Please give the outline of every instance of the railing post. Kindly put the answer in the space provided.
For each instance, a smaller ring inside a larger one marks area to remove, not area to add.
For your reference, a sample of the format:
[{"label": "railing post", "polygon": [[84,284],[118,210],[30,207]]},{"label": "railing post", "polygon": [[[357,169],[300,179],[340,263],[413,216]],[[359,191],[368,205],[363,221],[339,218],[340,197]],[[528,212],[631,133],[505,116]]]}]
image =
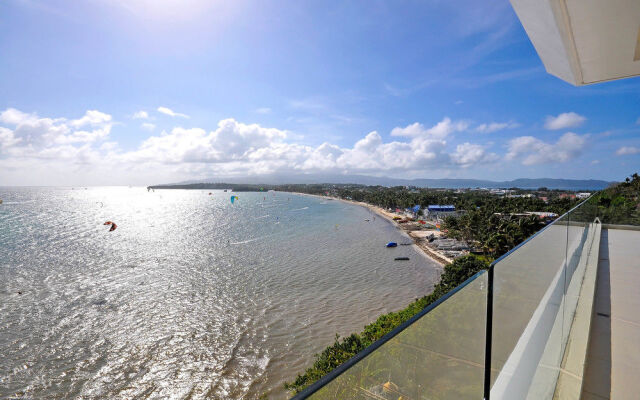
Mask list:
[{"label": "railing post", "polygon": [[494,273],[494,266],[493,264],[489,266],[488,275],[487,305],[486,322],[485,347],[485,358],[484,381],[484,400],[490,400],[491,380],[491,362],[492,340],[492,328],[493,306],[493,295]]}]

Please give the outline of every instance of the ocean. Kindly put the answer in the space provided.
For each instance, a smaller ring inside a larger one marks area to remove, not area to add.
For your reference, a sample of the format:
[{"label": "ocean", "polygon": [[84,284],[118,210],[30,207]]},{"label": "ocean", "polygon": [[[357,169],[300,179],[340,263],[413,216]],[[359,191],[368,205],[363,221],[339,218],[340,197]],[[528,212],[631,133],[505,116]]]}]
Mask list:
[{"label": "ocean", "polygon": [[[153,193],[139,187],[53,188],[4,188],[0,193],[0,287],[0,398],[45,398],[254,399],[266,393],[271,400],[289,397],[282,385],[312,364],[314,354],[333,342],[336,333],[344,335],[359,331],[382,313],[396,310],[431,291],[441,272],[440,266],[423,255],[413,246],[384,247],[388,241],[410,242],[409,238],[384,219],[359,206],[323,198],[279,192],[233,193],[239,198],[231,205],[230,192],[189,190],[157,190]],[[104,221],[114,221],[118,228],[111,233]],[[393,261],[396,256],[409,256],[411,261]]]}]

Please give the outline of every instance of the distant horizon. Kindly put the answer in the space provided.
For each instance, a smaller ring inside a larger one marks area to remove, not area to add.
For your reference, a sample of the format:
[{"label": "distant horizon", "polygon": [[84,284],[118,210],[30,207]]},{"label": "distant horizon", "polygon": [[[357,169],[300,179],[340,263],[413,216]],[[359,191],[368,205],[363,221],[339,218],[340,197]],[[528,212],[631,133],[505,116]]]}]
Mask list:
[{"label": "distant horizon", "polygon": [[[148,187],[190,185],[205,184],[258,185],[262,184],[275,186],[293,184],[307,185],[320,184],[327,184],[346,185],[351,184],[367,186],[407,186],[403,183],[414,183],[419,184],[426,181],[460,183],[464,182],[485,183],[494,184],[489,188],[495,188],[500,184],[508,184],[526,181],[541,182],[542,187],[534,184],[535,188],[544,187],[543,181],[551,181],[557,184],[564,182],[570,183],[587,182],[610,185],[623,181],[621,180],[611,181],[596,179],[575,179],[553,178],[519,178],[507,180],[478,179],[468,178],[425,178],[399,179],[388,177],[353,175],[344,175],[341,182],[330,179],[326,180],[318,179],[305,182],[294,178],[278,180],[261,179],[257,177],[225,178],[209,178],[176,182],[169,182],[133,185],[96,185],[92,184],[80,185],[0,185],[0,187],[100,187]],[[362,178],[367,178],[372,182],[376,180],[391,182],[389,184],[375,183],[362,183]],[[467,186],[459,185],[454,188],[480,188],[483,186]],[[441,186],[422,186],[420,187],[445,188],[450,188]],[[529,189],[533,187],[521,188]]]},{"label": "distant horizon", "polygon": [[491,189],[515,187],[527,190],[534,190],[545,186],[551,190],[570,190],[574,191],[587,190],[602,190],[618,181],[557,179],[551,178],[541,178],[535,179],[525,178],[503,181],[468,179],[418,179],[406,180],[380,177],[354,176],[344,176],[341,180],[323,179],[308,179],[304,181],[294,179],[274,181],[244,178],[244,179],[221,180],[207,179],[191,181],[157,184],[146,186],[155,188],[168,187],[182,187],[187,188],[200,185],[213,185],[258,186],[262,185],[274,187],[285,185],[353,185],[390,187],[395,186],[413,186],[421,188],[446,189],[465,189],[486,188]]}]

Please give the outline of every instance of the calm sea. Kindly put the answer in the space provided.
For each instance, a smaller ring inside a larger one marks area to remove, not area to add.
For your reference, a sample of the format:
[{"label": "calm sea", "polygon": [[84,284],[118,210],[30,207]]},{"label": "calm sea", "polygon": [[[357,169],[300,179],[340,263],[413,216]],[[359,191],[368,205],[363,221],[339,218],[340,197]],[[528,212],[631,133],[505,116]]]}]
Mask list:
[{"label": "calm sea", "polygon": [[[312,362],[313,356],[333,341],[334,335],[357,332],[382,313],[398,309],[431,290],[441,268],[408,245],[388,250],[384,245],[390,240],[406,242],[410,241],[388,222],[355,205],[287,193],[235,193],[239,199],[231,205],[229,192],[170,190],[150,192],[143,188],[104,187],[90,188],[0,188],[0,290],[0,398],[171,398],[254,399],[266,392],[273,400],[288,397],[282,386]],[[103,224],[108,219],[119,227],[111,233]],[[409,256],[411,261],[395,262],[395,256]]]}]

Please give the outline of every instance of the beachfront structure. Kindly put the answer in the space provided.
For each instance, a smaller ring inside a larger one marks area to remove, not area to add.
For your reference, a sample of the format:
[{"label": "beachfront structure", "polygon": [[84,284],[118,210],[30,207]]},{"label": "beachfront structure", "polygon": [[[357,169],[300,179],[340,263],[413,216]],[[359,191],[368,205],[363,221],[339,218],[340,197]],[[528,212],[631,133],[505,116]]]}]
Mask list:
[{"label": "beachfront structure", "polygon": [[534,215],[540,218],[546,218],[548,219],[553,218],[557,218],[558,216],[558,214],[551,212],[545,212],[529,211],[531,212],[526,212],[526,215]]},{"label": "beachfront structure", "polygon": [[[586,200],[494,262],[487,271],[481,271],[344,364],[297,395],[294,399],[472,399],[476,400],[563,399],[640,399],[640,266],[640,226],[601,224],[599,210]],[[576,86],[640,75],[640,0],[510,0],[548,72]]]},{"label": "beachfront structure", "polygon": [[526,193],[528,194],[510,194],[505,197],[514,198],[531,198],[535,197],[535,195],[531,193]]},{"label": "beachfront structure", "polygon": [[431,219],[440,219],[449,216],[455,215],[456,210],[454,205],[428,205],[426,210],[425,215]]},{"label": "beachfront structure", "polygon": [[436,213],[450,213],[455,212],[455,206],[453,205],[428,205],[427,210],[429,214]]}]

